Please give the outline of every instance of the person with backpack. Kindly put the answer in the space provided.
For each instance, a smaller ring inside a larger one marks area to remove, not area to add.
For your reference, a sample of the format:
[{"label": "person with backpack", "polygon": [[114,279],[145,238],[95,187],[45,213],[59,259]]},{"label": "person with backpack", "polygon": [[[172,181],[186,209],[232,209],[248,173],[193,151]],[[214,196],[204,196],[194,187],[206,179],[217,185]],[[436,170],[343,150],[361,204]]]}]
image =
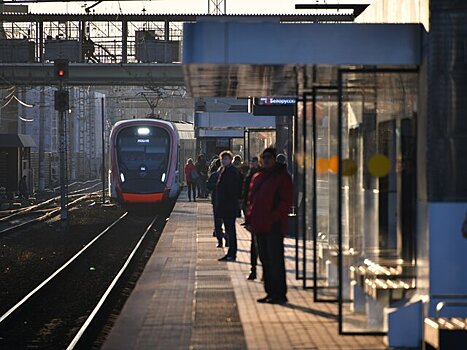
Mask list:
[{"label": "person with backpack", "polygon": [[288,301],[286,296],[287,292],[285,263],[284,258],[284,238],[288,230],[288,215],[292,206],[293,194],[292,180],[285,165],[276,162],[277,153],[275,148],[266,148],[261,155],[261,169],[253,176],[250,187],[246,220],[246,226],[255,236],[260,260],[263,266],[264,287],[266,292],[266,296],[257,300],[258,303],[284,304]]},{"label": "person with backpack", "polygon": [[196,202],[196,195],[197,179],[199,178],[199,174],[198,174],[192,158],[189,158],[184,168],[185,179],[187,183],[188,191],[188,197],[190,202],[191,202],[192,194],[193,196],[193,201]]}]

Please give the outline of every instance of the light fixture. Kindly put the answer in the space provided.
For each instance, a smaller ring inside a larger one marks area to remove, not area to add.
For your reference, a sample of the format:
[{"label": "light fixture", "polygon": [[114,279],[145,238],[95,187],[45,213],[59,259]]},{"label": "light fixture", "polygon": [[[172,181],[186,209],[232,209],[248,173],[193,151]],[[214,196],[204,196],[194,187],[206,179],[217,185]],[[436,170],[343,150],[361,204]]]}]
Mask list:
[{"label": "light fixture", "polygon": [[138,135],[142,135],[144,136],[149,135],[150,131],[150,129],[146,127],[139,127],[137,131]]},{"label": "light fixture", "polygon": [[166,178],[166,173],[163,173],[161,178],[161,182],[164,182]]},{"label": "light fixture", "polygon": [[125,177],[123,173],[120,173],[120,176],[122,183],[125,182]]}]

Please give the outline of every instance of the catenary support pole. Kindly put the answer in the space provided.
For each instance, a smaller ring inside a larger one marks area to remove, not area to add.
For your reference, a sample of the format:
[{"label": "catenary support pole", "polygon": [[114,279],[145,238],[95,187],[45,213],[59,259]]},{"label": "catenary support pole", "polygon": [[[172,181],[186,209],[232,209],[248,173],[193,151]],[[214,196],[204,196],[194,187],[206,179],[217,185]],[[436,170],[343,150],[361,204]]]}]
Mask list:
[{"label": "catenary support pole", "polygon": [[101,117],[102,137],[102,168],[101,172],[102,182],[102,202],[105,203],[105,151],[105,100],[103,96],[101,99]]},{"label": "catenary support pole", "polygon": [[66,140],[65,127],[64,112],[60,110],[59,115],[59,124],[60,146],[60,207],[61,207],[60,211],[61,227],[66,229],[68,216],[66,194],[66,169],[65,160]]}]

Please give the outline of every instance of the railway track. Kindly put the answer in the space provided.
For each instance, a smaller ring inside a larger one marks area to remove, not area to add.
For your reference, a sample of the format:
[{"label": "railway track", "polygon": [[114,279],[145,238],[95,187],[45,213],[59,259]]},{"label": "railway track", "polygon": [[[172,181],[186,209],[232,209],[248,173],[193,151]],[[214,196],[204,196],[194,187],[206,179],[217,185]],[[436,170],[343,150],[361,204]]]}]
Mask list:
[{"label": "railway track", "polygon": [[[14,213],[5,217],[0,218],[0,235],[14,232],[29,226],[49,219],[60,214],[60,207],[53,204],[58,198],[53,198],[34,206],[26,208],[22,211]],[[90,198],[93,195],[99,192],[90,192],[92,193],[80,194],[72,194],[68,197],[73,200],[68,203],[67,207],[71,208],[83,201]],[[54,205],[48,208],[46,207],[51,205]]]},{"label": "railway track", "polygon": [[[14,218],[20,215],[39,209],[43,208],[55,202],[60,200],[60,196],[55,196],[36,204],[16,209],[9,210],[3,211],[0,213],[5,216],[0,217],[0,223]],[[95,182],[98,180],[93,180],[91,181],[83,182],[78,184],[84,184],[93,183],[92,185],[72,191],[68,193],[68,197],[72,197],[95,188],[101,186],[101,182]]]},{"label": "railway track", "polygon": [[148,244],[155,245],[169,213],[167,212],[152,216],[140,216],[126,212],[93,239],[58,269],[27,294],[0,317],[0,349],[13,349],[33,347],[44,348],[65,348],[70,349],[89,348],[106,322],[120,293],[125,288],[125,283]]}]

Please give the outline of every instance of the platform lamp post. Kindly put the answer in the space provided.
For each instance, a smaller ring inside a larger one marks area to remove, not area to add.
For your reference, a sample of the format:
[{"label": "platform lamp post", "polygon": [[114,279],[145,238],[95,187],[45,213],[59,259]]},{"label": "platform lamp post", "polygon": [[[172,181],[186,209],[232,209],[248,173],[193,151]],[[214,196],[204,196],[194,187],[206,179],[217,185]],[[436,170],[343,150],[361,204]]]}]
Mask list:
[{"label": "platform lamp post", "polygon": [[60,162],[60,212],[61,228],[64,229],[68,226],[67,192],[66,155],[66,139],[64,113],[69,109],[69,92],[64,88],[64,84],[68,78],[68,60],[54,60],[54,76],[58,81],[58,85],[59,89],[54,93],[55,110],[59,112],[59,138],[60,142],[59,146]]}]

